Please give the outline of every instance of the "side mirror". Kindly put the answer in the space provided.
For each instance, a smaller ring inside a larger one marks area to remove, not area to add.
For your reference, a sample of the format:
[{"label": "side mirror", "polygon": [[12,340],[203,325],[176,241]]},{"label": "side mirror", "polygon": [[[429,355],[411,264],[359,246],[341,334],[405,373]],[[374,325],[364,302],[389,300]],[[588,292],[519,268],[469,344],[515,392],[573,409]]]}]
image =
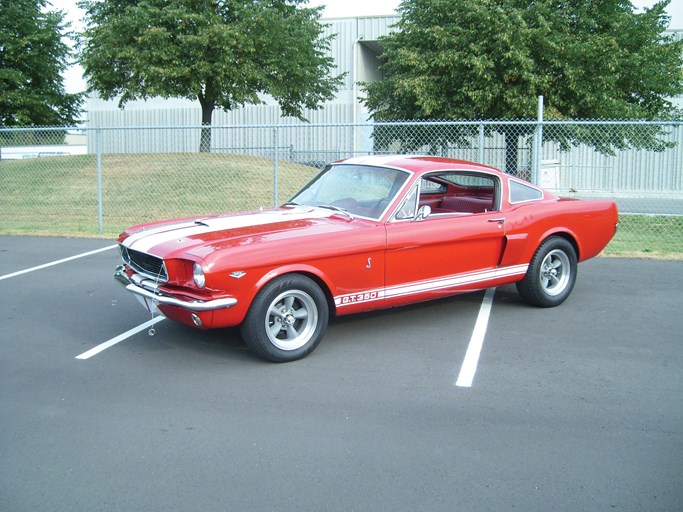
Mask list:
[{"label": "side mirror", "polygon": [[419,209],[414,219],[412,220],[417,221],[422,221],[431,215],[431,207],[428,205],[424,205],[419,208]]}]

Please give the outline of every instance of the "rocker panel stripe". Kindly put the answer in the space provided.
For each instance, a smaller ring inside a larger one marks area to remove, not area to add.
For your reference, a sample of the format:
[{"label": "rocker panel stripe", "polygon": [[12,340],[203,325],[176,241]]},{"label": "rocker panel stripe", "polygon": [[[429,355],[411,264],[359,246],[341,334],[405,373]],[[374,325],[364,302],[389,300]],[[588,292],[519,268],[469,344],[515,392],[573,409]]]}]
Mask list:
[{"label": "rocker panel stripe", "polygon": [[386,299],[399,297],[452,288],[463,287],[469,285],[491,281],[496,279],[518,275],[523,275],[527,272],[528,264],[513,266],[455,275],[439,278],[392,286],[387,288],[377,288],[350,294],[335,296],[334,300],[337,307],[346,307],[354,304],[378,301]]}]

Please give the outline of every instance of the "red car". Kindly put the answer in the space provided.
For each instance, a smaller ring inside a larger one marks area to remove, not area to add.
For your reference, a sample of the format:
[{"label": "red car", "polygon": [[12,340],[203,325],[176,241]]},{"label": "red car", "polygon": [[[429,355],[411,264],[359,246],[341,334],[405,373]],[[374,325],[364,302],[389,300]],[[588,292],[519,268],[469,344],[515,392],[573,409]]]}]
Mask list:
[{"label": "red car", "polygon": [[549,307],[561,304],[571,293],[577,276],[577,263],[598,255],[614,235],[619,221],[616,205],[610,201],[565,199],[488,166],[437,157],[373,156],[348,159],[328,166],[287,203],[276,209],[215,215],[139,225],[123,232],[118,239],[123,264],[116,268],[115,278],[154,312],[157,308],[168,318],[203,329],[240,325],[245,342],[256,355],[277,362],[297,360],[312,352],[324,336],[329,316],[392,307],[516,282],[520,295],[534,306]]}]

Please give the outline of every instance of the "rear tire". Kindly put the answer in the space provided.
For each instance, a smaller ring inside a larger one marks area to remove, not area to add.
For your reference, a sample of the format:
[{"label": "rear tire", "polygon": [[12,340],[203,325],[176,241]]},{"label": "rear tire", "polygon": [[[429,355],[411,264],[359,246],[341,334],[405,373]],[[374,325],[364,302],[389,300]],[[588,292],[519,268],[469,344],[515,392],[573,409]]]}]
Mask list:
[{"label": "rear tire", "polygon": [[301,274],[290,274],[276,278],[265,285],[256,295],[241,327],[242,336],[248,347],[259,357],[275,362],[288,362],[303,358],[315,349],[322,339],[328,323],[329,309],[325,295],[315,282]]},{"label": "rear tire", "polygon": [[576,252],[573,245],[567,240],[558,236],[550,236],[538,248],[531,261],[524,279],[516,284],[518,292],[526,302],[539,307],[554,307],[564,302],[570,294],[575,284],[578,269]]}]

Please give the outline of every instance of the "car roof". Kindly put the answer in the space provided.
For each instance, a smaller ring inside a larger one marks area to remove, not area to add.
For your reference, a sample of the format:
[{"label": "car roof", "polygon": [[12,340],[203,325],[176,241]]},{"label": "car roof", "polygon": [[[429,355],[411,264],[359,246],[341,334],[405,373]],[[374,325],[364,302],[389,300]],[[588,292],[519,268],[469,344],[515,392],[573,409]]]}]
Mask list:
[{"label": "car roof", "polygon": [[492,167],[468,161],[434,156],[406,155],[373,155],[369,156],[352,157],[335,163],[340,164],[366,165],[370,166],[392,167],[415,172],[424,172],[438,170],[477,170],[494,171],[499,174],[501,171]]}]

